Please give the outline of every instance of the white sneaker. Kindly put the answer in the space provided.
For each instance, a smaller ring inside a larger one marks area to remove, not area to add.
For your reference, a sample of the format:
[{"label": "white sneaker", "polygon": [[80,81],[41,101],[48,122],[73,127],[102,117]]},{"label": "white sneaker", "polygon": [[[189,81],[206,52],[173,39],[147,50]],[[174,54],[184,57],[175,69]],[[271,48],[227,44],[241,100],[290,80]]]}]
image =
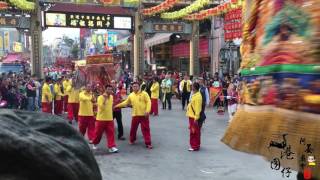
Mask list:
[{"label": "white sneaker", "polygon": [[99,148],[97,146],[93,144],[92,148],[93,150],[97,150]]},{"label": "white sneaker", "polygon": [[194,151],[194,149],[193,148],[189,148],[188,151]]},{"label": "white sneaker", "polygon": [[109,149],[109,152],[112,153],[117,153],[118,151],[119,150],[115,147],[113,147]]}]

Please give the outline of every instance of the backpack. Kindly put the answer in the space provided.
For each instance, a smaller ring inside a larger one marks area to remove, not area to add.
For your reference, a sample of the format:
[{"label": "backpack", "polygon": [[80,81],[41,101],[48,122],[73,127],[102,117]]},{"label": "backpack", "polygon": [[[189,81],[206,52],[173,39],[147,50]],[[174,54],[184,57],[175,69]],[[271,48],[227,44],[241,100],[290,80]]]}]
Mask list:
[{"label": "backpack", "polygon": [[200,117],[198,121],[200,127],[202,127],[202,124],[205,122],[206,118],[205,112],[206,102],[206,96],[205,89],[207,88],[202,86],[200,89],[200,93],[202,97],[202,108],[200,113]]}]

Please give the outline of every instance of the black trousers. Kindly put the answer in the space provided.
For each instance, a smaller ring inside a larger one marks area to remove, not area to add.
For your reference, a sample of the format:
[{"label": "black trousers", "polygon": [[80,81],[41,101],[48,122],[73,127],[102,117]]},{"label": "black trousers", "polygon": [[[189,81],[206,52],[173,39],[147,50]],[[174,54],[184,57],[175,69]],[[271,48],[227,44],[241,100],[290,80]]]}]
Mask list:
[{"label": "black trousers", "polygon": [[171,100],[172,96],[172,94],[171,93],[167,93],[165,96],[165,101],[163,102],[162,100],[163,109],[166,109],[167,107],[167,102],[168,104],[168,109],[171,110],[172,108]]},{"label": "black trousers", "polygon": [[118,138],[121,138],[123,135],[123,131],[122,116],[122,112],[120,111],[113,111],[113,118],[116,119],[117,123],[118,133]]},{"label": "black trousers", "polygon": [[182,95],[182,109],[184,109],[186,104],[186,101],[188,105],[189,103],[190,94],[192,93],[188,92],[183,92]]}]

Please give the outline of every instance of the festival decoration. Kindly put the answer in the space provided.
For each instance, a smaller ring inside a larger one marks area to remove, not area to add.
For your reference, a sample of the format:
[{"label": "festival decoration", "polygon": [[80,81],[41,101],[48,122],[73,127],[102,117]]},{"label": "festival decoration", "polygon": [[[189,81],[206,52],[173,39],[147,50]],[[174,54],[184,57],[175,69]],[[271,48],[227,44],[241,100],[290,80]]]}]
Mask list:
[{"label": "festival decoration", "polygon": [[9,0],[9,1],[11,4],[19,9],[27,11],[33,11],[35,8],[35,4],[36,3],[25,0]]},{"label": "festival decoration", "polygon": [[8,9],[8,3],[6,2],[1,1],[0,4],[0,10],[4,10]]},{"label": "festival decoration", "polygon": [[233,9],[226,13],[224,17],[224,32],[225,41],[230,41],[242,37],[242,9],[240,8],[238,9]]},{"label": "festival decoration", "polygon": [[125,0],[121,1],[123,2],[122,6],[124,7],[133,8],[137,8],[139,6],[139,2],[141,1],[138,0]]},{"label": "festival decoration", "polygon": [[[238,9],[242,7],[242,1],[244,0],[233,0],[230,2],[226,2],[228,3],[221,4],[213,8],[203,10],[197,13],[191,14],[185,17],[184,19],[192,21],[193,20],[202,20],[208,18],[212,16],[216,16],[224,14],[230,12],[228,11],[233,11],[237,13],[236,16],[237,17],[242,18],[238,16],[240,15],[238,11],[234,11],[234,9]],[[241,12],[240,13],[241,15]]]},{"label": "festival decoration", "polygon": [[97,55],[87,56],[86,63],[89,64],[98,64],[109,63],[113,63],[113,55],[111,54],[105,54],[101,55]]},{"label": "festival decoration", "polygon": [[147,8],[142,10],[142,13],[147,16],[152,16],[152,15],[160,13],[168,10],[174,6],[175,4],[179,2],[179,0],[165,0],[165,1],[158,5],[153,7]]},{"label": "festival decoration", "polygon": [[210,0],[196,0],[195,2],[188,6],[184,8],[177,11],[164,13],[161,14],[161,18],[166,19],[172,19],[170,20],[178,19],[182,18],[190,14],[203,8],[210,3]]},{"label": "festival decoration", "polygon": [[[305,168],[309,168],[313,179],[320,179],[319,163],[309,166],[307,156],[320,157],[320,152],[315,149],[320,146],[320,138],[318,134],[320,130],[320,41],[319,13],[320,9],[319,3],[313,0],[298,1],[284,0],[271,1],[267,0],[246,0],[242,10],[243,32],[243,41],[241,47],[241,73],[242,81],[239,87],[240,101],[237,111],[226,131],[222,141],[233,149],[248,153],[261,155],[270,162],[272,170],[282,172],[288,169],[298,171],[298,178],[302,175]],[[274,169],[275,161],[278,161],[279,167]],[[227,24],[227,29],[231,28]]]}]

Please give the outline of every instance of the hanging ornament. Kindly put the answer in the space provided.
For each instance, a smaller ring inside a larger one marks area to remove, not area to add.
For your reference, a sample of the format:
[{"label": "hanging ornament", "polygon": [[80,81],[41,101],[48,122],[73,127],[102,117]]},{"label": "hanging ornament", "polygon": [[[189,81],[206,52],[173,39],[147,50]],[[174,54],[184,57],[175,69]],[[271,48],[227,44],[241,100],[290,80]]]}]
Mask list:
[{"label": "hanging ornament", "polygon": [[161,14],[161,18],[166,19],[179,19],[187,16],[187,15],[192,13],[201,9],[210,3],[210,0],[197,0],[188,6],[184,8],[177,11],[171,12],[169,12]]},{"label": "hanging ornament", "polygon": [[113,0],[100,0],[100,2],[104,5],[109,5],[113,3]]},{"label": "hanging ornament", "polygon": [[157,14],[165,11],[170,9],[171,8],[177,3],[180,1],[178,0],[166,0],[160,4],[156,6],[144,9],[145,10],[147,11],[142,11],[144,15],[149,16]]},{"label": "hanging ornament", "polygon": [[[226,2],[228,3],[221,4],[213,8],[207,9],[205,15],[203,16],[199,19],[199,16],[196,16],[203,13],[202,11],[185,16],[185,18],[183,19],[190,20],[202,20],[211,16],[216,16],[224,14],[226,14],[227,17],[225,18],[228,20],[235,19],[239,19],[241,16],[242,10],[241,9],[242,1],[244,0],[231,0],[231,2]],[[233,15],[229,14],[229,15],[225,13],[231,12],[231,11],[235,13]]]},{"label": "hanging ornament", "polygon": [[0,4],[0,10],[4,10],[8,9],[8,3],[1,1]]},{"label": "hanging ornament", "polygon": [[9,1],[11,4],[19,9],[27,11],[33,11],[35,8],[35,4],[34,2],[30,2],[26,0],[9,0]]}]

